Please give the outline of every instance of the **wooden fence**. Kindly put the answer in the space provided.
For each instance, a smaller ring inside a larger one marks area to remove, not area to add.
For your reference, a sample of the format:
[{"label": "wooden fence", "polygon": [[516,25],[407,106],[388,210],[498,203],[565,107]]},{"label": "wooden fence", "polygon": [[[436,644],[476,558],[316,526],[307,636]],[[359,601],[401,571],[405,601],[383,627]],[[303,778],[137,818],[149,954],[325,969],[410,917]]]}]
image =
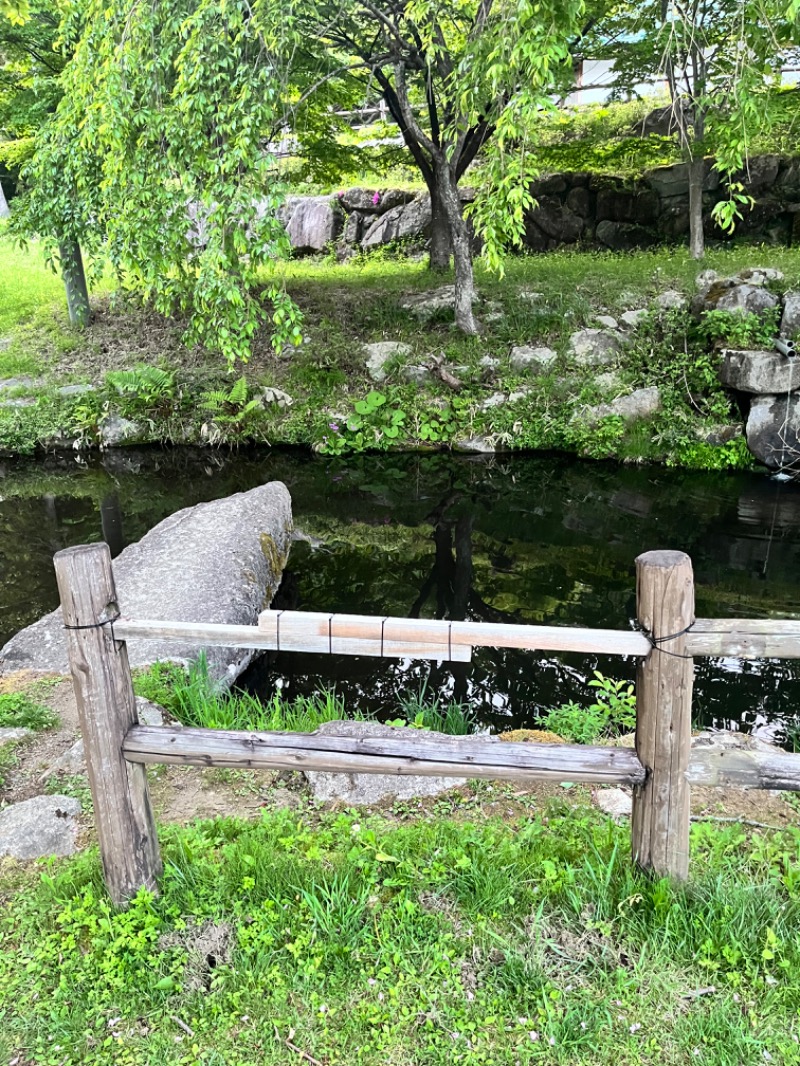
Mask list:
[{"label": "wooden fence", "polygon": [[[800,622],[694,619],[694,578],[689,556],[675,551],[648,552],[636,558],[638,630],[609,630],[264,611],[256,627],[127,619],[118,607],[108,546],[102,544],[66,549],[54,557],[106,884],[113,900],[121,905],[143,886],[155,891],[162,867],[146,779],[146,763],[529,780],[632,785],[632,859],[643,869],[682,880],[689,872],[690,785],[733,785],[749,788],[800,790],[800,757],[705,739],[693,746],[691,730],[693,659],[698,656],[800,657]],[[141,637],[213,646],[469,661],[473,647],[485,646],[547,651],[567,651],[638,657],[636,749],[564,744],[498,743],[475,737],[456,738],[424,734],[356,738],[313,734],[240,732],[138,725],[126,643]]]}]

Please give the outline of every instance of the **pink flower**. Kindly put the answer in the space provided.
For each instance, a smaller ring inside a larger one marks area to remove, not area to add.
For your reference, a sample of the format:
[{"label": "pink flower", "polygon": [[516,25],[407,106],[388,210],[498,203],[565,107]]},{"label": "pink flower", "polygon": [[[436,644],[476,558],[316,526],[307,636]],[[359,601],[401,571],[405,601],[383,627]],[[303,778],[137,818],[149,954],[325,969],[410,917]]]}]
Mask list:
[{"label": "pink flower", "polygon": [[377,206],[380,203],[381,197],[380,193],[376,191],[372,198],[372,203]]}]

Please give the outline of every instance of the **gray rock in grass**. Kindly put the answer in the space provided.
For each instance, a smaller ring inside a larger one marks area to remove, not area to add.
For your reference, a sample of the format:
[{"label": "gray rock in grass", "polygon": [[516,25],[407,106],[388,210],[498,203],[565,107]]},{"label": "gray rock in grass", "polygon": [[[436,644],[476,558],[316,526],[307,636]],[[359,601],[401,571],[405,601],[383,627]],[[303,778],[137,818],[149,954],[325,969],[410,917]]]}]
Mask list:
[{"label": "gray rock in grass", "polygon": [[7,745],[19,743],[34,735],[34,730],[23,727],[2,727],[0,730],[0,747]]},{"label": "gray rock in grass", "polygon": [[51,856],[69,856],[77,850],[76,838],[79,826],[77,820],[81,810],[80,803],[74,798],[58,795],[43,795],[9,806],[0,812],[0,856],[8,856],[21,860],[28,860]]},{"label": "gray rock in grass", "polygon": [[518,373],[532,372],[541,374],[551,367],[557,358],[557,353],[549,347],[533,347],[525,345],[512,348],[509,361],[511,369]]},{"label": "gray rock in grass", "polygon": [[617,362],[621,351],[620,339],[612,333],[599,329],[585,329],[572,334],[570,338],[570,352],[573,363],[579,366],[594,366],[611,365]]},{"label": "gray rock in grass", "polygon": [[408,344],[394,341],[382,341],[364,345],[364,351],[366,358],[366,367],[369,377],[378,384],[386,380],[387,375],[386,364],[392,360],[405,359],[412,354],[412,349]]},{"label": "gray rock in grass", "polygon": [[[303,771],[315,799],[327,802],[340,802],[349,806],[369,806],[392,800],[431,796],[466,784],[466,778],[436,777],[391,774],[333,773],[318,771]],[[317,731],[319,735],[360,739],[399,737],[419,738],[419,731],[408,728],[399,728],[373,723],[340,721],[322,724]],[[424,734],[432,739],[451,741],[455,739],[435,733]]]}]

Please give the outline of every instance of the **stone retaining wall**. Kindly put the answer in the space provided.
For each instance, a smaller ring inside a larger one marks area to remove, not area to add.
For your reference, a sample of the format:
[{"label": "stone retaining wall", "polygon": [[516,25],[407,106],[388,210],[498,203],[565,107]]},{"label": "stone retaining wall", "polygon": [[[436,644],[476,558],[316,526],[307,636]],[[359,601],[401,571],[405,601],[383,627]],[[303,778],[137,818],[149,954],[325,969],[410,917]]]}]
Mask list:
[{"label": "stone retaining wall", "polygon": [[[525,247],[537,252],[577,244],[620,250],[688,239],[688,167],[684,163],[655,169],[636,180],[581,173],[559,173],[540,178],[532,188],[539,205],[526,219]],[[431,220],[429,197],[397,189],[383,190],[351,188],[332,196],[292,196],[282,210],[293,247],[300,254],[318,253],[335,244],[345,257],[349,249],[366,251],[399,240],[428,238]],[[789,244],[800,238],[800,158],[769,155],[752,158],[747,173],[738,176],[756,202],[737,224],[736,235],[773,244]],[[710,217],[714,204],[726,198],[725,189],[710,160],[706,164],[704,203],[707,237],[725,237]],[[462,189],[462,199],[469,199],[471,192]]]}]

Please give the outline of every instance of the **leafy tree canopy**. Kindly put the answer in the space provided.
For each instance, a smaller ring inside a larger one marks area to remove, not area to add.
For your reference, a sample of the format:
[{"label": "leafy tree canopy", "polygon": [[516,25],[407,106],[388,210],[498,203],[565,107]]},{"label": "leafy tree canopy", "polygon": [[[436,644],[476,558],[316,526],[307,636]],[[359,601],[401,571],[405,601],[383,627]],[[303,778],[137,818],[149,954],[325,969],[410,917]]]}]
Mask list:
[{"label": "leafy tree canopy", "polygon": [[[272,0],[262,0],[255,9],[245,0],[163,0],[149,5],[130,0],[108,6],[106,0],[89,0],[78,21],[74,9],[62,21],[64,44],[75,52],[62,77],[63,96],[54,118],[42,131],[33,161],[23,174],[27,194],[14,220],[18,229],[64,245],[75,241],[91,253],[108,255],[124,290],[139,295],[163,313],[187,316],[189,340],[221,352],[230,362],[247,356],[264,308],[258,293],[258,267],[286,254],[286,236],[276,215],[282,199],[267,144],[281,106],[279,17]],[[300,341],[297,310],[277,287],[271,290],[276,343]]]},{"label": "leafy tree canopy", "polygon": [[[732,227],[741,204],[747,199],[732,177],[745,166],[754,137],[764,133],[776,110],[769,106],[768,95],[781,85],[782,71],[798,39],[796,20],[785,0],[648,0],[613,4],[594,27],[594,53],[614,59],[618,92],[629,93],[640,83],[662,77],[672,97],[675,130],[686,160],[701,162],[713,143],[716,168],[729,180],[730,200],[717,206],[716,216],[723,226]],[[692,222],[700,223],[699,210]]]},{"label": "leafy tree canopy", "polygon": [[36,133],[54,112],[61,96],[60,79],[66,60],[56,45],[60,17],[55,5],[47,0],[35,0],[23,10],[6,5],[5,14],[0,14],[0,162],[10,169],[16,169],[30,157],[33,151]]}]

